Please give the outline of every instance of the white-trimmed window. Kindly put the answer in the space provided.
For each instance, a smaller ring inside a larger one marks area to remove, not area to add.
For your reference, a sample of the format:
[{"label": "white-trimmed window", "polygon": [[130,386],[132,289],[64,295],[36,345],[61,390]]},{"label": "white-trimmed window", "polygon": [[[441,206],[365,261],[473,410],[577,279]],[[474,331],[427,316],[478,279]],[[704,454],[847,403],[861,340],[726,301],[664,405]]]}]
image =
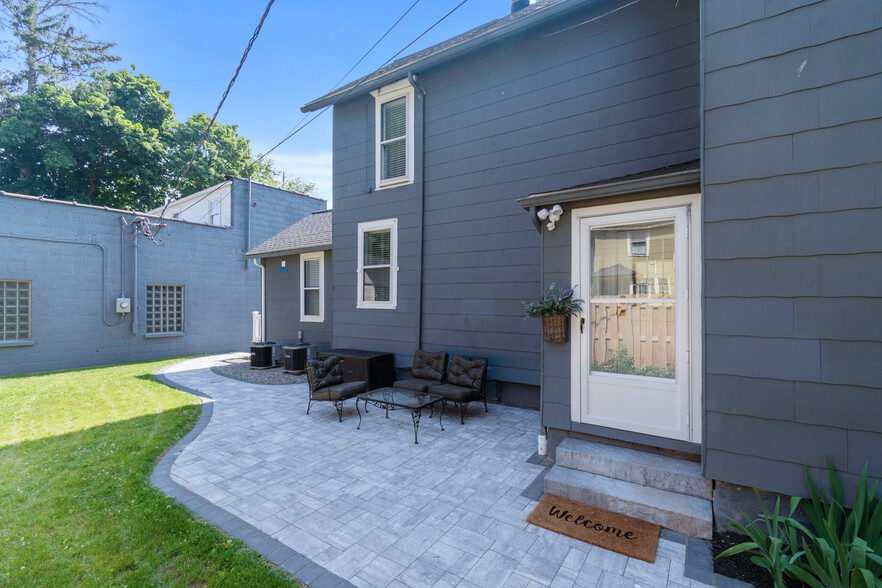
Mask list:
[{"label": "white-trimmed window", "polygon": [[30,340],[31,310],[31,282],[24,280],[0,280],[0,344],[14,342],[22,342]]},{"label": "white-trimmed window", "polygon": [[379,308],[394,309],[397,305],[397,218],[358,224],[358,308]]},{"label": "white-trimmed window", "polygon": [[324,252],[301,254],[300,259],[301,291],[300,304],[301,321],[308,322],[323,322],[324,314]]},{"label": "white-trimmed window", "polygon": [[170,285],[148,284],[146,294],[146,335],[178,335],[184,333],[184,285]]},{"label": "white-trimmed window", "polygon": [[220,200],[214,200],[209,203],[210,208],[209,215],[209,222],[211,225],[220,226],[221,224],[221,204]]},{"label": "white-trimmed window", "polygon": [[405,184],[413,182],[414,156],[414,91],[407,78],[371,92],[375,99],[376,138],[375,142],[376,164],[376,184],[378,189]]}]

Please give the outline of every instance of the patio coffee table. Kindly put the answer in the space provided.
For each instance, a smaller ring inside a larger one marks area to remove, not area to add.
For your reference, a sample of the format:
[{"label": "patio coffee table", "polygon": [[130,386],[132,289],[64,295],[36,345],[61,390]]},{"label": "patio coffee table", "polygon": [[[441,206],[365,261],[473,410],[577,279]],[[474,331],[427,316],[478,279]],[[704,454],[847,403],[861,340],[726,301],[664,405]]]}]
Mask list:
[{"label": "patio coffee table", "polygon": [[405,408],[411,410],[414,430],[414,443],[418,445],[418,429],[422,409],[429,407],[433,408],[436,403],[441,403],[441,412],[439,416],[439,424],[444,431],[442,420],[444,409],[443,397],[439,394],[429,393],[422,393],[408,390],[385,387],[360,394],[356,397],[356,406],[359,417],[359,423],[356,429],[360,429],[361,421],[361,412],[358,404],[361,400],[365,405],[365,413],[367,413],[367,404],[370,403],[381,408],[385,409],[387,419],[389,408]]}]

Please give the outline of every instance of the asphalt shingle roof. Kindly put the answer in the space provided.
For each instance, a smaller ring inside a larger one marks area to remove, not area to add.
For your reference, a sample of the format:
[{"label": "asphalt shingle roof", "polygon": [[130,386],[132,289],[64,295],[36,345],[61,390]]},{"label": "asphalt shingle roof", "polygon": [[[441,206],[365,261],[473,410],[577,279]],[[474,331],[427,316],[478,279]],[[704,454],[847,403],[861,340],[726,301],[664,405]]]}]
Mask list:
[{"label": "asphalt shingle roof", "polygon": [[246,255],[250,257],[255,257],[267,254],[286,252],[294,252],[298,250],[330,248],[332,241],[332,211],[317,211],[306,217],[259,245],[251,249]]}]

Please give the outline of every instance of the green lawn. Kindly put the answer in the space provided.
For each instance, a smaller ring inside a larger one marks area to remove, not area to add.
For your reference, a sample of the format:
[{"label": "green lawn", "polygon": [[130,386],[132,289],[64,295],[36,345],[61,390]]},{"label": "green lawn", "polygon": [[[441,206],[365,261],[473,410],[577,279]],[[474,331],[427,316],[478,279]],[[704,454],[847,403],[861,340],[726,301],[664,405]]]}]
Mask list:
[{"label": "green lawn", "polygon": [[297,584],[237,540],[230,539],[211,525],[197,520],[188,510],[149,485],[149,476],[159,458],[193,427],[200,413],[198,399],[157,382],[152,374],[175,360],[160,361],[0,378],[0,586],[291,586]]}]

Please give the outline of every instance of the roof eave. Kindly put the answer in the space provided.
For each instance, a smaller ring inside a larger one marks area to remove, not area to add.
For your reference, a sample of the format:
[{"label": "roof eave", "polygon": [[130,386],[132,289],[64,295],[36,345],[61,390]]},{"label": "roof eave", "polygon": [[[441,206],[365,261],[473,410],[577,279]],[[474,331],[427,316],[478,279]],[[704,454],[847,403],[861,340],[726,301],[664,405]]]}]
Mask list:
[{"label": "roof eave", "polygon": [[649,177],[584,187],[535,194],[516,200],[525,210],[535,206],[545,206],[598,198],[662,190],[683,190],[688,191],[700,185],[701,169],[692,169]]},{"label": "roof eave", "polygon": [[397,68],[365,82],[349,92],[344,87],[308,103],[299,109],[304,113],[309,113],[335,104],[343,95],[348,99],[359,97],[385,85],[401,79],[411,71],[422,71],[513,34],[551,18],[569,13],[594,2],[564,2],[536,12],[531,15],[464,41],[456,45],[441,48],[437,52],[412,62],[408,62]]},{"label": "roof eave", "polygon": [[313,246],[272,251],[266,251],[260,252],[250,251],[244,255],[244,259],[251,259],[268,258],[283,257],[291,255],[296,255],[320,251],[326,251],[332,248],[332,243],[327,243]]}]

